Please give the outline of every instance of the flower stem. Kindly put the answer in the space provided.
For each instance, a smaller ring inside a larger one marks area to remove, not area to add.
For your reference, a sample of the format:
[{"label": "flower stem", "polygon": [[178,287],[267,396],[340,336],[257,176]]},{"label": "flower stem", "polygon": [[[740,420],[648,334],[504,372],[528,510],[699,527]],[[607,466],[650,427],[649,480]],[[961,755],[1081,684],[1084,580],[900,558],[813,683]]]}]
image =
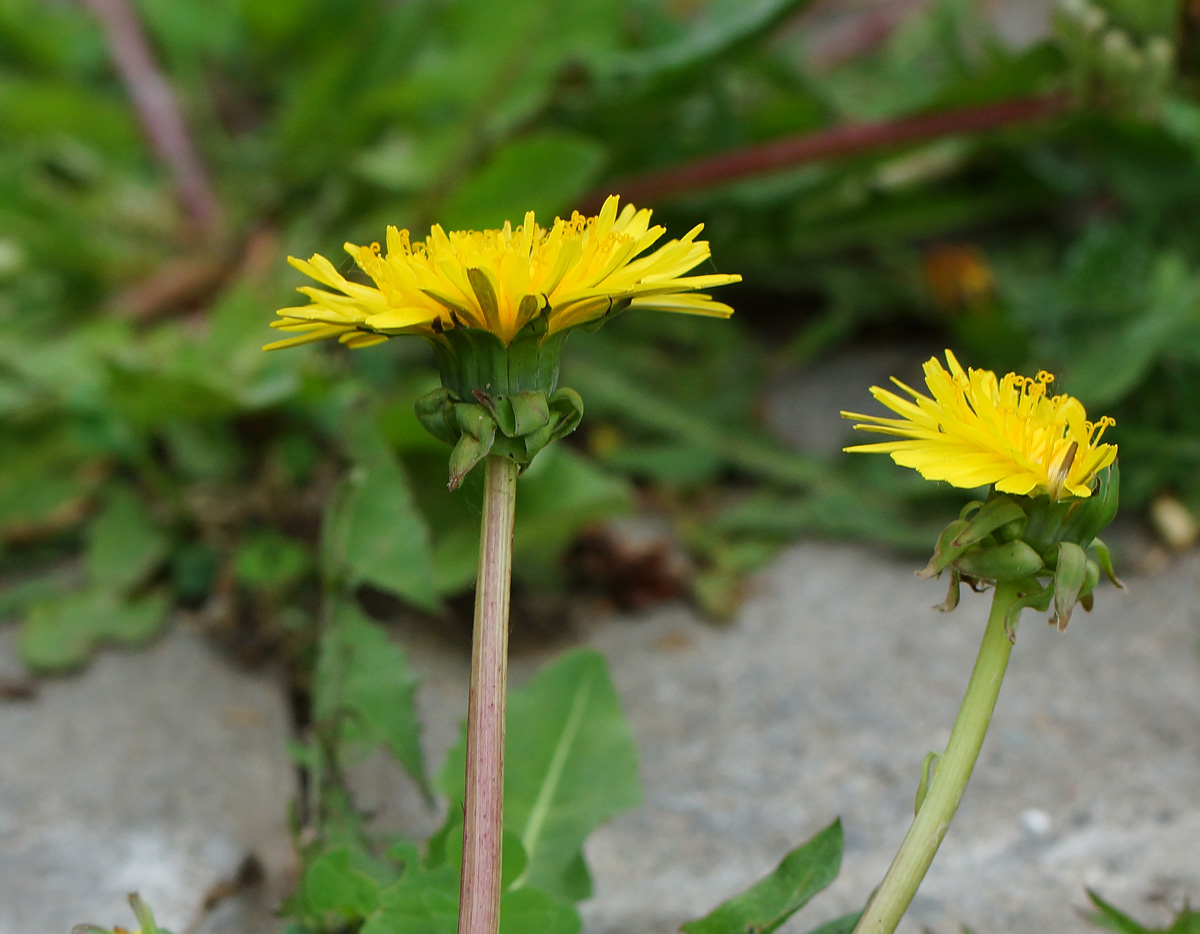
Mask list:
[{"label": "flower stem", "polygon": [[490,455],[485,460],[485,481],[468,708],[463,853],[458,934],[494,934],[498,931],[501,879],[506,682],[510,584],[518,466],[506,457]]},{"label": "flower stem", "polygon": [[896,929],[925,875],[958,807],[978,756],[993,712],[1012,648],[1005,626],[1005,616],[1018,594],[1011,584],[999,583],[996,588],[987,625],[974,668],[945,751],[939,762],[926,796],[892,863],[854,930],[854,934],[890,934]]}]

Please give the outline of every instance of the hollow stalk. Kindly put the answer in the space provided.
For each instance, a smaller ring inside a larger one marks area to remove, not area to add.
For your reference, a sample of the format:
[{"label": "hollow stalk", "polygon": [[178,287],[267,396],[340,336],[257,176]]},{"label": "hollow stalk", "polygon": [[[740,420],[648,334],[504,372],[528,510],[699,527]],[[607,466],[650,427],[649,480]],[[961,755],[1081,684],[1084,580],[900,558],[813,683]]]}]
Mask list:
[{"label": "hollow stalk", "polygon": [[501,854],[503,821],[505,714],[508,626],[517,465],[505,457],[491,455],[486,458],[480,549],[468,709],[462,874],[458,934],[497,934],[501,891]]},{"label": "hollow stalk", "polygon": [[986,629],[969,682],[945,751],[938,763],[926,795],[892,863],[854,930],[854,934],[892,934],[906,911],[926,873],[958,807],[977,759],[993,713],[1012,647],[1005,625],[1005,616],[1017,594],[1011,584],[999,583],[996,588]]}]

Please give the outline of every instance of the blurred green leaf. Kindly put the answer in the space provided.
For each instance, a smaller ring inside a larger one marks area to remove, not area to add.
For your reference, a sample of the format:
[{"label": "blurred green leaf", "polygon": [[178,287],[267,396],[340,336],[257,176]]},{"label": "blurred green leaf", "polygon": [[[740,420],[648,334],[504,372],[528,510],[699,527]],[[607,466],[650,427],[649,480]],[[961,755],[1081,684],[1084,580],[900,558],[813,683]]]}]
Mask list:
[{"label": "blurred green leaf", "polygon": [[[792,491],[764,488],[732,501],[699,530],[716,536],[764,538],[782,543],[804,534],[873,540],[904,551],[920,553],[930,547],[945,519],[930,521],[929,510],[904,509],[901,497],[911,499],[917,495],[904,489],[902,481],[879,475],[898,469],[892,464],[882,464],[882,468],[848,466],[841,482],[829,482],[810,495],[797,495]],[[937,496],[936,488],[919,491],[931,500]],[[876,492],[880,482],[889,484]]]},{"label": "blurred green leaf", "polygon": [[947,86],[969,75],[973,69],[962,40],[968,34],[978,39],[990,31],[979,15],[976,5],[966,0],[939,0],[927,9],[911,11],[888,37],[876,54],[861,56],[833,74],[826,86],[842,113],[856,120],[880,120],[926,107],[939,97]]},{"label": "blurred green leaf", "polygon": [[8,583],[0,590],[0,624],[9,621],[9,617],[23,615],[31,605],[61,594],[72,589],[77,582],[77,576],[71,568],[59,567],[27,577],[18,582]]},{"label": "blurred green leaf", "polygon": [[10,535],[39,524],[61,518],[69,520],[82,511],[83,499],[97,484],[100,477],[87,469],[86,450],[69,430],[54,429],[27,433],[7,428],[4,445],[0,447],[0,530]]},{"label": "blurred green leaf", "polygon": [[534,0],[475,0],[471,3],[448,8],[441,20],[441,55],[424,57],[418,64],[404,93],[409,106],[419,101],[426,113],[458,112],[462,121],[460,131],[485,140],[501,138],[530,118],[547,102],[564,73],[576,70],[613,49],[620,34],[622,4],[608,0],[563,0],[553,5]]},{"label": "blurred green leaf", "polygon": [[136,151],[139,139],[138,129],[126,104],[118,98],[107,98],[86,87],[58,80],[24,80],[0,77],[0,132],[10,139],[43,140],[67,136],[105,151],[126,155]]},{"label": "blurred green leaf", "polygon": [[82,65],[104,54],[93,25],[74,10],[45,4],[8,2],[0,5],[0,63],[4,63],[4,70],[37,74],[53,73],[57,71],[74,71]]},{"label": "blurred green leaf", "polygon": [[[575,650],[544,667],[527,685],[509,692],[506,735],[505,827],[520,835],[529,862],[513,888],[527,887],[572,899],[587,897],[591,880],[579,877],[581,844],[593,829],[617,814],[641,803],[636,749],[602,656],[593,650]],[[438,778],[438,788],[449,797],[451,812],[461,805],[465,764],[465,738],[450,752]]]},{"label": "blurred green leaf", "polygon": [[716,2],[709,5],[707,15],[703,16],[683,34],[668,42],[645,49],[616,55],[602,62],[601,77],[631,81],[645,81],[706,65],[738,48],[759,40],[810,4],[812,0],[753,0],[753,2]]},{"label": "blurred green leaf", "polygon": [[32,408],[36,409],[51,404],[62,406],[71,412],[81,413],[93,410],[106,402],[104,396],[107,373],[106,359],[112,354],[129,345],[133,339],[132,332],[123,322],[103,321],[84,322],[49,342],[6,329],[6,339],[0,346],[0,373],[8,370],[31,394]]},{"label": "blurred green leaf", "polygon": [[169,540],[139,496],[127,486],[115,486],[110,493],[105,507],[89,528],[85,565],[88,577],[96,589],[117,593],[126,592],[140,583],[164,560],[169,549]]},{"label": "blurred green leaf", "polygon": [[[408,122],[427,107],[437,112],[430,123],[446,116],[436,98],[420,101],[416,114],[407,113],[402,99],[412,91],[412,68],[430,60],[440,61],[440,21],[433,16],[438,6],[425,0],[400,4],[315,2],[292,37],[277,49],[278,62],[264,62],[264,77],[281,88],[277,107],[272,114],[269,139],[281,167],[289,176],[311,186],[345,177],[344,157],[370,141],[382,127]],[[337,35],[338,41],[324,41],[323,35]],[[305,51],[297,60],[298,47]]]},{"label": "blurred green leaf", "polygon": [[1087,919],[1099,928],[1119,932],[1119,934],[1200,934],[1200,912],[1194,911],[1185,905],[1168,928],[1147,928],[1105,901],[1093,891],[1088,890],[1087,894],[1098,911],[1086,915]]},{"label": "blurred green leaf", "polygon": [[206,374],[159,369],[140,361],[112,361],[108,390],[111,403],[124,417],[141,426],[149,426],[171,419],[203,419],[232,417],[239,409],[238,399],[229,386],[219,385]]},{"label": "blurred green leaf", "polygon": [[[362,929],[362,934],[453,934],[457,929],[459,871],[449,865],[435,870],[411,869],[381,893],[379,907]],[[530,888],[504,892],[500,906],[500,934],[577,934],[583,928],[578,914],[570,903],[547,893]]]},{"label": "blurred green leaf", "polygon": [[418,680],[409,670],[406,653],[389,638],[385,630],[365,617],[348,601],[338,602],[321,635],[315,680],[314,715],[321,723],[338,725],[339,751],[349,757],[360,755],[362,745],[383,744],[417,783],[427,798],[432,796],[425,769],[415,702]]},{"label": "blurred green leaf", "polygon": [[1164,129],[1175,139],[1190,148],[1193,154],[1200,155],[1200,104],[1181,95],[1167,96],[1162,105],[1162,120]]},{"label": "blurred green leaf", "polygon": [[[862,914],[860,910],[839,917],[823,924],[807,933],[809,934],[852,934]],[[970,934],[965,929],[963,934]]]},{"label": "blurred green leaf", "polygon": [[311,568],[312,560],[309,551],[304,545],[273,530],[264,530],[245,539],[238,548],[234,558],[234,566],[237,577],[244,584],[250,587],[276,591],[281,591],[298,582]]},{"label": "blurred green leaf", "polygon": [[350,851],[345,848],[335,848],[322,853],[307,866],[300,884],[308,911],[320,917],[334,912],[343,921],[351,922],[369,916],[379,905],[380,882],[354,867]]},{"label": "blurred green leaf", "polygon": [[755,437],[744,431],[729,430],[665,396],[638,385],[614,369],[607,370],[590,361],[586,363],[575,361],[570,370],[570,379],[588,404],[615,413],[634,424],[685,442],[721,459],[726,464],[746,470],[750,474],[792,485],[808,485],[818,474],[818,468],[808,459],[769,440]]},{"label": "blurred green leaf", "polygon": [[224,421],[208,420],[203,421],[170,419],[157,425],[175,469],[187,480],[217,482],[234,480],[244,465],[245,453],[230,425]]},{"label": "blurred green leaf", "polygon": [[326,575],[345,575],[350,586],[367,583],[393,593],[423,608],[434,609],[439,601],[435,590],[429,532],[415,504],[400,465],[390,451],[373,412],[355,409],[346,416],[345,441],[354,464],[333,498],[326,517],[323,547]]},{"label": "blurred green leaf", "polygon": [[100,644],[138,645],[159,634],[167,620],[168,602],[164,594],[156,593],[134,600],[123,599],[106,590],[89,590],[79,593],[54,596],[36,603],[32,606],[20,630],[19,648],[23,662],[36,671],[63,672],[81,667]]},{"label": "blurred green leaf", "polygon": [[1122,28],[1130,30],[1143,36],[1170,35],[1174,32],[1180,19],[1183,0],[1160,0],[1148,4],[1142,0],[1093,0],[1096,7],[1111,16],[1113,22]]},{"label": "blurred green leaf", "polygon": [[269,315],[264,315],[264,306],[272,304],[273,298],[266,290],[250,281],[237,281],[213,306],[207,320],[208,332],[198,344],[195,354],[178,354],[182,358],[192,360],[199,372],[209,374],[232,387],[244,408],[257,409],[280,404],[295,394],[300,387],[296,366],[284,355],[265,353],[260,348],[273,337],[268,328]]},{"label": "blurred green leaf", "polygon": [[425,870],[418,867],[409,868],[400,879],[380,892],[378,909],[367,920],[359,934],[455,934],[457,927],[459,884],[459,872],[452,867],[444,866],[439,869]]},{"label": "blurred green leaf", "polygon": [[1159,257],[1153,270],[1146,303],[1119,332],[1107,330],[1102,339],[1096,336],[1075,351],[1077,355],[1066,375],[1072,393],[1096,406],[1108,406],[1124,397],[1147,376],[1155,361],[1178,347],[1181,325],[1196,318],[1200,305],[1200,278],[1189,272],[1181,255],[1165,254]]},{"label": "blurred green leaf", "polygon": [[582,920],[573,905],[568,901],[537,889],[523,888],[507,892],[502,896],[499,934],[578,934],[582,929]]},{"label": "blurred green leaf", "polygon": [[625,479],[597,466],[564,444],[559,444],[541,454],[518,483],[516,525],[514,535],[514,573],[522,580],[544,580],[554,574],[556,561],[584,527],[591,523],[628,513],[633,507],[632,490]]},{"label": "blurred green leaf", "polygon": [[200,602],[210,593],[218,568],[218,554],[213,548],[194,542],[182,542],[177,544],[170,558],[170,571],[172,585],[180,602],[194,604]]},{"label": "blurred green leaf", "polygon": [[540,225],[548,227],[556,214],[566,214],[594,182],[604,159],[604,148],[584,136],[548,131],[521,137],[500,148],[480,170],[459,184],[442,208],[442,222],[447,229],[500,227],[506,220],[517,226],[528,211],[536,212]]},{"label": "blurred green leaf", "polygon": [[653,481],[668,487],[698,488],[718,481],[723,465],[723,458],[710,448],[684,443],[664,443],[624,441],[602,454],[603,463],[611,469],[628,473],[638,478]]},{"label": "blurred green leaf", "polygon": [[840,868],[842,853],[842,833],[840,821],[836,821],[807,842],[789,853],[774,871],[745,892],[725,902],[704,918],[684,924],[681,929],[686,934],[743,934],[752,930],[756,934],[771,934],[816,894],[834,881]]},{"label": "blurred green leaf", "polygon": [[111,611],[112,598],[107,593],[51,597],[34,604],[21,627],[19,645],[22,661],[32,669],[46,671],[63,671],[82,666],[90,656],[95,642],[94,620]]}]

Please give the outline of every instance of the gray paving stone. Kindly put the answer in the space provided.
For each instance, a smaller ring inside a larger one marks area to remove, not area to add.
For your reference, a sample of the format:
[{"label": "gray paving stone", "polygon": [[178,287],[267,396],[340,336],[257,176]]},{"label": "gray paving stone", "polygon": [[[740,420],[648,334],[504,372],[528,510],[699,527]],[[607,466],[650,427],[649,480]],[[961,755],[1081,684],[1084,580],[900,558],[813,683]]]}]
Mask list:
[{"label": "gray paving stone", "polygon": [[[159,921],[179,934],[198,917],[207,890],[234,875],[245,856],[253,854],[266,869],[267,881],[260,889],[222,905],[193,930],[200,934],[265,934],[278,928],[269,911],[288,881],[292,856],[285,824],[285,805],[293,793],[294,777],[284,749],[289,728],[286,708],[272,678],[238,672],[187,629],[177,628],[154,646],[136,654],[105,652],[80,676],[41,682],[35,700],[0,703],[0,934],[65,934],[77,922],[130,926],[135,922],[125,902],[126,892],[139,891],[155,911]],[[10,675],[16,669],[11,628],[0,635],[0,664]]]}]

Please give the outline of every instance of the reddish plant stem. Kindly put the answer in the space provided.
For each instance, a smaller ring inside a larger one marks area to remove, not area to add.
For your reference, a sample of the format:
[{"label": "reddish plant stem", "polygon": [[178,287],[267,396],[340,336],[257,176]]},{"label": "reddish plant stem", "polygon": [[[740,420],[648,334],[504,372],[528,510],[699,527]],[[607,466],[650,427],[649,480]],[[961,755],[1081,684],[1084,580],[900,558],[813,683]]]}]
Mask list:
[{"label": "reddish plant stem", "polygon": [[179,202],[189,219],[204,232],[210,232],[220,224],[221,209],[190,135],[171,87],[158,68],[135,11],[127,0],[84,0],[102,26],[113,63],[127,90],[153,149],[173,174]]},{"label": "reddish plant stem", "polygon": [[599,205],[607,194],[617,191],[626,201],[640,204],[657,202],[676,194],[693,192],[721,184],[820,161],[836,159],[966,133],[975,133],[1040,119],[1062,112],[1070,102],[1066,95],[1052,94],[901,118],[897,120],[871,124],[853,123],[732,151],[610,183],[603,192],[594,192],[584,200],[587,211]]},{"label": "reddish plant stem", "polygon": [[514,461],[492,454],[485,461],[486,470],[468,707],[462,877],[460,887],[459,934],[497,934],[501,891],[506,676],[510,585],[517,471]]}]

